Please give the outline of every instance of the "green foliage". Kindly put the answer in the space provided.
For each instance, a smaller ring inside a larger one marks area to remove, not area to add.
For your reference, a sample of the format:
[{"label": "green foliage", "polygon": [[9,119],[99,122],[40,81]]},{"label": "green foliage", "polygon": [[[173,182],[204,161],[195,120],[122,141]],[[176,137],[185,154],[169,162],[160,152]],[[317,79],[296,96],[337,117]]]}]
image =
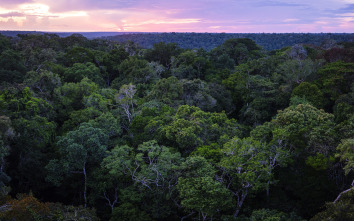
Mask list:
[{"label": "green foliage", "polygon": [[81,47],[74,47],[65,54],[65,57],[67,66],[71,66],[76,63],[81,63],[83,64],[89,62],[95,63],[95,58],[94,54],[90,49]]},{"label": "green foliage", "polygon": [[152,140],[152,141],[145,142],[138,147],[135,153],[132,148],[126,145],[124,146],[116,146],[104,160],[104,167],[108,169],[111,175],[116,176],[127,174],[135,182],[150,189],[157,187],[163,190],[168,190],[169,186],[176,178],[175,172],[182,161],[180,154],[167,147],[158,145],[156,141]]},{"label": "green foliage", "polygon": [[0,53],[1,53],[5,50],[10,48],[11,46],[11,44],[10,39],[0,34]]},{"label": "green foliage", "polygon": [[249,218],[249,221],[303,221],[303,219],[300,219],[302,218],[297,216],[293,213],[287,214],[283,212],[275,210],[263,209],[259,209],[261,210],[254,210]]},{"label": "green foliage", "polygon": [[231,195],[225,187],[220,183],[216,181],[211,177],[198,177],[194,178],[179,178],[177,188],[178,188],[180,196],[182,199],[181,203],[183,207],[189,210],[201,212],[203,216],[210,216],[214,215],[221,209],[226,210],[232,204],[232,200]]},{"label": "green foliage", "polygon": [[21,117],[26,118],[30,118],[35,115],[38,115],[43,117],[52,118],[54,114],[52,105],[49,104],[46,100],[41,98],[37,98],[33,92],[27,86],[21,90],[18,90],[10,88],[9,90],[4,90],[0,95],[0,105],[2,108],[2,113],[12,118],[19,118]]},{"label": "green foliage", "polygon": [[109,112],[107,112],[98,117],[94,120],[91,120],[90,123],[91,123],[93,127],[101,129],[107,135],[111,138],[111,137],[115,137],[120,135],[122,132],[122,130],[120,126],[120,119],[113,116],[113,114]]},{"label": "green foliage", "polygon": [[179,54],[178,56],[172,59],[172,63],[171,74],[179,79],[193,79],[198,78],[203,79],[205,75],[207,69],[210,68],[210,62],[204,57],[199,56],[196,52],[188,50]]},{"label": "green foliage", "polygon": [[82,174],[84,178],[84,189],[83,191],[85,208],[87,204],[87,183],[88,175],[91,171],[93,167],[99,165],[105,156],[106,155],[108,136],[101,129],[95,128],[89,123],[82,123],[78,129],[69,132],[64,136],[59,138],[57,144],[59,148],[59,159],[51,160],[46,167],[48,173],[46,180],[57,186],[61,185],[65,178],[72,174]]},{"label": "green foliage", "polygon": [[165,44],[164,42],[160,42],[158,43],[153,45],[152,49],[147,50],[145,54],[145,59],[147,59],[149,61],[154,61],[158,62],[168,68],[170,67],[171,63],[171,57],[173,56],[177,56],[181,51],[181,49],[175,43],[171,43]]},{"label": "green foliage", "polygon": [[[148,61],[139,58],[135,56],[130,56],[129,58],[124,60],[118,67],[119,72],[120,72],[119,76],[112,81],[112,88],[114,88],[119,89],[122,85],[135,84],[133,85],[140,84],[146,84],[157,81],[158,76],[156,72],[154,72],[153,68],[149,65]],[[143,89],[138,92],[142,94],[146,93]]]},{"label": "green foliage", "polygon": [[213,143],[210,145],[206,145],[197,147],[191,154],[193,156],[199,156],[203,157],[209,161],[210,162],[215,164],[219,162],[221,160],[223,153],[222,153],[220,145],[216,144],[218,143]]},{"label": "green foliage", "polygon": [[333,108],[334,109],[333,114],[334,112],[335,118],[337,123],[342,122],[344,122],[350,119],[354,114],[354,82],[351,87],[351,91],[347,94],[342,95],[336,100],[335,105]]},{"label": "green foliage", "polygon": [[160,79],[153,87],[148,97],[149,100],[152,99],[163,102],[163,103],[173,107],[175,107],[179,105],[182,96],[183,90],[183,85],[176,77],[172,76],[172,77]]},{"label": "green foliage", "polygon": [[[334,141],[327,142],[326,138],[333,140],[336,138],[334,136],[326,137],[325,133],[332,134],[334,133],[334,121],[334,116],[325,112],[314,107],[309,104],[300,104],[296,106],[292,106],[288,108],[283,111],[279,111],[277,117],[272,121],[275,126],[280,129],[284,129],[281,136],[283,136],[282,140],[286,140],[287,144],[294,148],[306,148],[310,151],[318,152],[324,154],[333,153],[334,149]],[[313,140],[321,141],[321,138],[324,143],[318,142],[315,146],[309,145]],[[274,136],[277,134],[273,134],[273,138],[273,139],[278,137]]]},{"label": "green foliage", "polygon": [[141,109],[137,115],[132,121],[129,128],[129,132],[133,135],[134,139],[129,140],[136,146],[144,142],[149,140],[154,139],[162,141],[163,139],[161,133],[162,127],[168,124],[172,121],[172,118],[175,114],[175,110],[167,105],[159,105],[158,107],[154,106],[150,107],[148,104],[150,103],[145,103],[146,106]]},{"label": "green foliage", "polygon": [[339,144],[337,148],[338,154],[337,152],[336,157],[339,157],[341,161],[345,161],[346,163],[345,167],[342,169],[344,169],[346,174],[348,174],[354,167],[354,148],[353,150],[354,144],[354,139],[344,139],[346,140],[342,140],[340,144]]},{"label": "green foliage", "polygon": [[222,136],[228,137],[232,137],[236,135],[241,135],[240,127],[234,119],[228,119],[225,113],[215,113],[205,112],[196,107],[185,105],[179,107],[173,120],[170,124],[163,127],[161,131],[162,135],[166,137],[167,140],[174,142],[182,153],[191,153],[197,146],[206,145],[217,142],[223,143]]},{"label": "green foliage", "polygon": [[64,73],[64,81],[67,82],[72,82],[77,83],[81,81],[82,79],[87,78],[99,85],[103,85],[103,79],[100,72],[99,68],[94,65],[93,63],[89,62],[85,63],[74,63],[72,67],[67,68],[65,72]]},{"label": "green foliage", "polygon": [[[143,49],[133,42],[118,43],[104,38],[89,40],[79,33],[63,38],[55,34],[21,34],[15,38],[0,36],[0,220],[98,220],[94,210],[102,220],[287,220],[302,220],[290,211],[295,211],[303,217],[318,220],[352,220],[352,187],[343,191],[352,181],[354,120],[352,47],[347,43],[338,45],[332,39],[347,39],[353,34],[234,34],[168,33],[144,34],[143,42],[157,43],[150,49]],[[272,42],[263,45],[267,49],[287,45],[291,47],[268,52],[256,44],[272,37]],[[42,203],[31,194],[12,199],[18,193],[31,191],[43,201],[58,201],[59,203]],[[141,34],[126,34],[114,38],[137,40]],[[202,47],[208,49],[191,49],[196,37],[202,37],[194,48]],[[324,37],[328,38],[320,47],[306,43],[320,42]],[[325,201],[332,201],[338,195],[334,203],[328,203],[322,212],[318,213]],[[166,39],[174,39],[175,43],[161,42]],[[60,203],[79,205],[84,206],[68,206]],[[83,33],[86,36],[100,33]],[[88,204],[95,209],[87,209]]]},{"label": "green foliage", "polygon": [[312,167],[317,170],[325,170],[329,168],[331,163],[332,163],[335,161],[334,157],[330,156],[331,157],[325,157],[323,154],[319,153],[318,153],[314,156],[309,156],[306,160],[306,164]]},{"label": "green foliage", "polygon": [[58,140],[57,144],[59,147],[58,153],[59,152],[61,158],[58,160],[53,160],[48,164],[47,169],[49,170],[49,174],[47,179],[57,185],[60,185],[63,179],[63,175],[67,175],[78,170],[80,174],[82,169],[91,164],[96,164],[101,162],[105,155],[107,140],[108,137],[101,129],[93,127],[94,126],[88,123],[84,123],[76,130],[69,132]]},{"label": "green foliage", "polygon": [[203,217],[203,221],[208,216],[212,216],[216,214],[220,209],[225,210],[229,208],[232,203],[232,199],[231,195],[227,189],[219,182],[214,180],[213,178],[215,170],[204,158],[200,157],[190,157],[180,166],[183,172],[183,176],[178,179],[177,189],[178,189],[180,197],[182,198],[181,202],[182,206],[189,210],[200,212]]},{"label": "green foliage", "polygon": [[6,185],[10,180],[10,178],[5,172],[5,156],[6,158],[9,154],[9,150],[7,146],[6,147],[2,139],[2,137],[0,134],[0,189],[6,188],[5,184]]},{"label": "green foliage", "polygon": [[1,81],[5,82],[14,83],[20,83],[22,82],[26,72],[26,69],[19,54],[15,51],[11,50],[4,50],[0,55],[0,77]]},{"label": "green foliage", "polygon": [[145,211],[141,211],[141,209],[130,203],[123,203],[123,204],[113,210],[111,219],[109,220],[112,221],[131,221],[142,220],[147,221],[152,220],[149,216]]},{"label": "green foliage", "polygon": [[[152,45],[159,42],[172,43],[176,43],[181,47],[186,49],[201,48],[208,51],[223,44],[227,39],[244,38],[251,39],[268,51],[275,50],[294,45],[295,44],[305,44],[318,46],[326,39],[332,39],[338,42],[345,42],[345,44],[351,46],[350,41],[353,37],[353,34],[325,33],[197,33],[193,32],[187,33],[165,32],[167,33],[135,33],[112,36],[107,38],[114,41],[121,42],[132,41],[140,45],[144,48],[150,48],[154,46]],[[242,43],[247,45],[247,41]]]},{"label": "green foliage", "polygon": [[317,68],[318,65],[316,63],[309,59],[304,59],[306,60],[288,60],[278,66],[277,72],[281,74],[283,78],[283,79],[290,87],[294,84],[299,84],[304,81],[308,80],[313,73],[316,72]]},{"label": "green foliage", "polygon": [[35,115],[29,120],[22,118],[15,119],[13,122],[14,127],[17,133],[21,134],[21,136],[17,138],[19,143],[20,142],[29,144],[35,145],[38,147],[43,147],[50,142],[51,142],[54,134],[55,124],[54,122],[48,122],[47,118],[38,116],[39,115]]},{"label": "green foliage", "polygon": [[191,106],[195,106],[200,108],[205,111],[210,111],[214,109],[212,108],[215,108],[217,104],[217,100],[210,95],[210,90],[206,82],[203,81],[199,79],[194,79],[196,80],[182,80],[183,88],[183,99],[185,104]]},{"label": "green foliage", "polygon": [[352,81],[353,83],[354,69],[354,63],[347,63],[340,61],[337,62],[329,63],[324,66],[318,71],[320,78],[318,81],[320,87],[324,94],[324,96],[328,97],[331,102],[333,102],[338,99],[339,96],[350,92]]},{"label": "green foliage", "polygon": [[76,111],[84,108],[84,97],[89,96],[93,93],[99,91],[98,85],[94,83],[90,80],[85,77],[81,82],[77,83],[66,83],[62,86],[55,89],[54,93],[55,103],[57,107],[59,117],[59,121],[64,121],[72,111]]},{"label": "green foliage", "polygon": [[255,191],[262,189],[266,187],[266,183],[270,178],[271,174],[267,173],[270,166],[267,161],[268,157],[264,150],[264,146],[259,142],[251,138],[240,139],[236,137],[231,140],[225,144],[223,149],[224,155],[219,165],[224,168],[228,171],[235,181],[234,185],[238,185],[240,189],[245,188],[245,189],[250,188]]},{"label": "green foliage", "polygon": [[324,106],[324,98],[322,93],[316,85],[306,82],[302,82],[293,90],[291,95],[292,97],[297,96],[303,98],[304,98],[317,108],[323,108]]},{"label": "green foliage", "polygon": [[35,92],[40,95],[44,97],[50,97],[53,95],[54,89],[61,86],[61,82],[60,77],[52,72],[44,70],[43,70],[38,73],[33,71],[28,72],[25,77],[24,82],[27,85]]},{"label": "green foliage", "polygon": [[106,68],[106,70],[107,74],[104,77],[107,84],[108,85],[117,77],[119,76],[119,66],[122,62],[123,61],[128,58],[129,54],[122,48],[117,48],[119,49],[114,49],[112,50],[104,56],[103,60],[103,64]]},{"label": "green foliage", "polygon": [[354,216],[354,204],[353,200],[354,196],[354,191],[352,190],[344,195],[341,200],[335,203],[330,202],[325,204],[324,210],[315,215],[314,217],[309,220],[311,221],[328,221],[332,220],[349,221],[353,220]]}]

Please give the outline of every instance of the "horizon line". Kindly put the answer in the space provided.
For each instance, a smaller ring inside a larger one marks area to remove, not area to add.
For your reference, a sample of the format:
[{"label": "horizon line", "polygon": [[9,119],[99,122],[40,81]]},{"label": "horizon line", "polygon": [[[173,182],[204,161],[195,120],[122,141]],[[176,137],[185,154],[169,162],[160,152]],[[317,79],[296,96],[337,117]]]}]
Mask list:
[{"label": "horizon line", "polygon": [[0,32],[32,32],[53,33],[188,33],[209,34],[354,34],[354,32],[180,32],[176,31],[166,32],[160,31],[162,32],[156,32],[150,31],[152,32],[146,31],[148,32],[138,31],[51,31],[31,30],[0,30]]}]

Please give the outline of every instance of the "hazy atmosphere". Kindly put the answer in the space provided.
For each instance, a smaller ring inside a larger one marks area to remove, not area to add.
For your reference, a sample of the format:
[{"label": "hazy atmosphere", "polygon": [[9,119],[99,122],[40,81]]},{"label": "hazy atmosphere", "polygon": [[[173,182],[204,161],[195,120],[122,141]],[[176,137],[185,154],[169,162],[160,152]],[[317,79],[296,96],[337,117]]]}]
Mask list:
[{"label": "hazy atmosphere", "polygon": [[295,1],[281,0],[270,1],[262,0],[183,0],[177,1],[165,0],[61,0],[0,0],[0,30],[52,31],[105,31],[110,32],[114,31],[143,32],[222,32],[245,33],[275,32],[279,33],[288,32],[354,32],[354,0],[299,0]]}]

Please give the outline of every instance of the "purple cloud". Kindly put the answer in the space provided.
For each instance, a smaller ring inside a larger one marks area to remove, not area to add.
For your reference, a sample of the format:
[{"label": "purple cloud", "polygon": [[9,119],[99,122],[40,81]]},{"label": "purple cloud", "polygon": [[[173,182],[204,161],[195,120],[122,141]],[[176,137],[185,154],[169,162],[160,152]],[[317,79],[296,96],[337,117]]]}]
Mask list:
[{"label": "purple cloud", "polygon": [[349,13],[354,13],[354,4],[347,4],[346,7],[341,8],[337,10],[338,12]]},{"label": "purple cloud", "polygon": [[1,6],[4,7],[12,6],[20,4],[29,3],[33,3],[33,0],[1,0]]},{"label": "purple cloud", "polygon": [[25,15],[23,13],[15,12],[10,12],[8,13],[0,14],[0,17],[4,18],[13,17],[21,17]]},{"label": "purple cloud", "polygon": [[[327,30],[341,32],[354,32],[353,21],[354,4],[347,4],[351,1],[324,0],[208,0],[91,0],[2,0],[1,7],[7,10],[1,12],[0,17],[7,19],[21,15],[28,16],[38,16],[38,21],[42,22],[37,28],[43,30],[52,30],[59,27],[65,27],[79,31],[85,30],[110,31],[114,30],[145,31],[180,31],[209,32],[308,32],[323,32]],[[32,3],[25,7],[34,9],[25,9],[17,4]],[[23,29],[31,23],[23,22]],[[45,4],[44,10],[38,10],[34,7],[41,8]],[[48,17],[48,21],[44,24],[43,19]]]}]

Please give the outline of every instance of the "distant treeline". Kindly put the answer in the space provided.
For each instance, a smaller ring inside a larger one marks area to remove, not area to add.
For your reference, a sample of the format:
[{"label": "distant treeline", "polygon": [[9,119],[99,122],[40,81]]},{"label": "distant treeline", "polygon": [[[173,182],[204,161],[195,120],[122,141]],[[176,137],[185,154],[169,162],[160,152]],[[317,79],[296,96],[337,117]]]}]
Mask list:
[{"label": "distant treeline", "polygon": [[[10,31],[0,30],[0,34],[5,36],[12,37],[16,37],[20,34],[21,35],[35,35],[54,34],[58,35],[58,36],[63,38],[68,37],[74,34],[79,34],[89,39],[99,38],[101,37],[114,36],[124,34],[133,34],[137,32],[51,32],[31,31]],[[141,31],[140,34],[142,34]]]},{"label": "distant treeline", "polygon": [[342,42],[354,42],[354,33],[272,33],[179,33],[171,32],[173,33],[139,32],[50,32],[28,31],[0,31],[0,34],[11,37],[15,37],[19,34],[38,34],[42,35],[47,33],[51,34],[55,34],[61,37],[67,37],[73,34],[79,34],[89,39],[100,38],[121,42],[131,41],[138,44],[143,48],[152,48],[153,44],[161,42],[170,43],[177,43],[179,47],[186,49],[202,48],[209,51],[214,48],[222,44],[226,40],[234,38],[247,38],[251,39],[266,50],[275,50],[301,43],[306,44],[310,44],[320,46],[329,40],[333,40],[339,43]]},{"label": "distant treeline", "polygon": [[180,47],[188,49],[198,48],[202,48],[208,51],[222,44],[225,40],[233,38],[248,38],[254,40],[259,45],[268,50],[273,50],[301,43],[308,44],[319,45],[329,39],[339,42],[354,42],[354,33],[347,34],[345,33],[340,34],[326,33],[311,34],[313,33],[287,33],[281,34],[271,33],[258,33],[260,34],[252,33],[143,33],[135,34],[126,34],[108,37],[107,39],[121,42],[132,41],[138,44],[144,48],[152,48],[154,44],[159,42],[172,43],[177,43]]}]

